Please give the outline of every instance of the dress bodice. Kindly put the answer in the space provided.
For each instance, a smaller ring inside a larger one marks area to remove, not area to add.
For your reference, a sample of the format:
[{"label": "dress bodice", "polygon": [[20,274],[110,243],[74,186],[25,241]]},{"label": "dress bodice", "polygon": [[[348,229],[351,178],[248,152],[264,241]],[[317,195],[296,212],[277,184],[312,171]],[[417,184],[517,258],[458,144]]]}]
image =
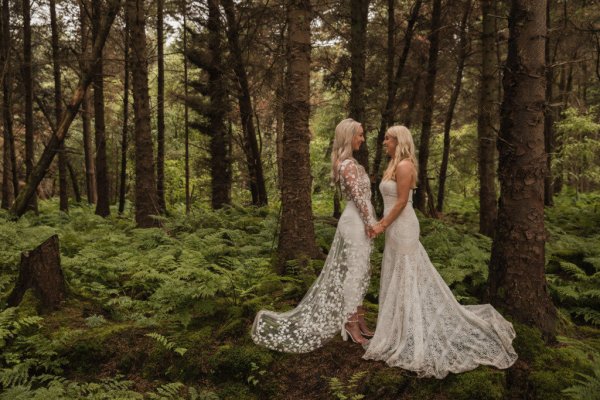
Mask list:
[{"label": "dress bodice", "polygon": [[[397,188],[396,181],[390,180],[385,180],[380,183],[379,188],[383,198],[384,204],[384,213],[386,213],[395,203],[397,199]],[[407,206],[412,206],[413,190],[410,190],[408,203]]]}]

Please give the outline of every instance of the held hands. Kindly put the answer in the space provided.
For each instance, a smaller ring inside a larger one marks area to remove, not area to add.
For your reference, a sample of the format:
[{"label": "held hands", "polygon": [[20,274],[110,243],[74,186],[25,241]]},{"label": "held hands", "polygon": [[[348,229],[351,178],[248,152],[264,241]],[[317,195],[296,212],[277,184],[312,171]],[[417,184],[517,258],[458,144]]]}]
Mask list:
[{"label": "held hands", "polygon": [[369,228],[367,228],[367,234],[370,239],[374,238],[385,231],[385,227],[382,222],[383,221],[379,221],[378,223]]}]

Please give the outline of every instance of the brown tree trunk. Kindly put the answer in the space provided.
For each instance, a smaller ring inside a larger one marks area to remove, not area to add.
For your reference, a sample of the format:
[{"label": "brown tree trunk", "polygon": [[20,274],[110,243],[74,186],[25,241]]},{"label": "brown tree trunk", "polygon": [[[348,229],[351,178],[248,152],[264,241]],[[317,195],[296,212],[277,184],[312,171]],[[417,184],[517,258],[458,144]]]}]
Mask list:
[{"label": "brown tree trunk", "polygon": [[[56,0],[49,0],[51,27],[52,56],[53,60],[54,95],[55,105],[55,116],[56,126],[60,121],[62,110],[62,96],[59,47],[59,39],[58,24],[56,12]],[[66,158],[64,140],[60,145],[58,153],[59,186],[60,208],[61,211],[68,212],[68,195]]]},{"label": "brown tree trunk", "polygon": [[[21,68],[24,88],[25,106],[25,114],[24,118],[25,128],[25,154],[26,178],[28,180],[33,170],[34,162],[34,137],[33,114],[33,78],[32,73],[31,14],[30,0],[22,0],[23,26],[23,62]],[[37,212],[37,196],[34,195],[29,201],[29,209]]]},{"label": "brown tree trunk", "polygon": [[252,204],[256,206],[263,206],[268,204],[267,195],[260,151],[257,141],[255,126],[253,120],[253,109],[251,100],[246,68],[243,60],[242,51],[239,41],[239,33],[238,22],[236,19],[234,2],[231,0],[222,0],[221,2],[224,8],[228,24],[227,33],[230,50],[232,54],[233,68],[238,80],[238,96],[242,127],[245,139],[244,144],[244,149],[248,165],[252,198]]},{"label": "brown tree trunk", "polygon": [[[90,115],[92,111],[91,96],[89,89],[85,94],[81,107],[82,126],[82,130],[86,177],[86,191],[89,204],[95,204],[97,200],[96,180],[95,165],[93,153],[93,147],[91,131],[91,120]],[[88,8],[84,0],[79,0],[81,46],[80,69],[84,70],[90,51],[88,43],[90,33],[89,24],[90,15],[87,12]]]},{"label": "brown tree trunk", "polygon": [[12,76],[10,56],[11,37],[10,36],[10,9],[8,0],[3,0],[2,5],[0,21],[0,69],[2,85],[2,110],[3,132],[3,170],[2,193],[2,208],[8,209],[18,193],[18,184],[16,166],[16,158],[14,145],[13,128],[11,96],[12,90]]},{"label": "brown tree trunk", "polygon": [[22,253],[19,274],[14,288],[7,300],[9,307],[15,307],[20,303],[27,289],[32,288],[35,294],[41,301],[41,312],[49,312],[58,308],[67,295],[67,289],[63,272],[60,265],[60,259],[59,240],[58,235],[54,235],[48,239],[32,251]]},{"label": "brown tree trunk", "polygon": [[135,123],[135,213],[137,226],[142,228],[158,226],[158,222],[152,215],[158,215],[160,211],[157,199],[156,185],[150,119],[150,113],[148,85],[148,72],[147,68],[144,0],[126,0],[131,38],[131,47],[132,51],[131,64],[132,85],[133,92]]},{"label": "brown tree trunk", "polygon": [[164,170],[165,146],[165,132],[164,109],[164,41],[163,26],[164,22],[163,11],[163,6],[164,0],[157,0],[157,62],[158,66],[157,81],[157,169],[157,197],[159,210],[161,214],[166,213],[165,189],[164,184],[165,177]]},{"label": "brown tree trunk", "polygon": [[[94,80],[94,119],[96,154],[96,160],[95,164],[96,170],[96,178],[97,200],[95,213],[103,217],[110,215],[109,182],[109,175],[106,152],[106,141],[104,103],[103,59],[97,63]],[[103,12],[102,1],[92,1],[92,36],[95,42],[99,31],[99,24],[100,16]]]},{"label": "brown tree trunk", "polygon": [[395,0],[388,0],[388,32],[387,71],[387,97],[386,104],[382,113],[375,149],[375,157],[373,163],[372,172],[375,177],[372,189],[373,195],[379,215],[382,211],[382,199],[378,188],[381,181],[381,176],[380,169],[383,157],[383,148],[382,143],[384,139],[387,128],[393,124],[393,112],[396,101],[397,90],[398,90],[408,56],[417,20],[422,2],[422,0],[416,0],[411,11],[404,37],[404,44],[402,52],[399,57],[398,66],[394,75],[394,34],[395,30],[394,9]]},{"label": "brown tree trunk", "polygon": [[16,199],[10,210],[12,214],[18,217],[22,216],[26,210],[39,184],[45,175],[53,160],[60,142],[63,141],[73,120],[77,114],[87,89],[91,84],[98,63],[102,56],[102,50],[106,41],[110,28],[119,9],[120,4],[120,0],[112,0],[104,14],[100,18],[99,29],[97,37],[94,42],[91,57],[92,62],[82,72],[80,80],[62,117],[48,144],[45,148],[39,160],[28,179],[27,183]]},{"label": "brown tree trunk", "polygon": [[549,338],[553,337],[557,318],[556,310],[550,299],[544,274],[545,259],[544,198],[544,181],[546,166],[546,155],[544,149],[544,132],[545,76],[544,43],[546,35],[546,8],[544,2],[532,2],[524,0],[512,0],[509,18],[509,45],[503,81],[504,95],[501,111],[501,125],[498,143],[499,163],[500,195],[498,217],[492,249],[488,284],[492,304],[504,309],[518,320],[537,327]]},{"label": "brown tree trunk", "polygon": [[365,85],[365,74],[367,35],[368,11],[370,0],[355,0],[350,2],[351,6],[350,14],[351,14],[350,29],[351,37],[349,42],[351,62],[351,83],[349,105],[349,116],[362,124],[364,129],[365,142],[361,146],[359,150],[354,152],[354,156],[367,172],[369,171],[367,138],[367,130],[365,118],[365,101],[364,97]]},{"label": "brown tree trunk", "polygon": [[70,161],[67,158],[67,166],[71,180],[72,184],[73,191],[75,196],[76,202],[79,203],[81,202],[81,195],[78,182],[77,180],[77,176],[74,168]]},{"label": "brown tree trunk", "polygon": [[479,221],[479,232],[492,238],[494,232],[497,214],[496,173],[495,163],[496,153],[496,134],[494,126],[494,118],[498,111],[495,105],[496,91],[496,68],[495,31],[494,0],[481,0],[482,18],[482,53],[481,76],[478,118],[478,158],[479,180],[479,200],[480,204]]},{"label": "brown tree trunk", "polygon": [[554,131],[553,126],[554,122],[552,106],[553,88],[553,81],[554,77],[551,56],[550,45],[551,41],[550,39],[551,23],[550,6],[551,0],[546,0],[546,27],[548,34],[546,38],[545,45],[546,82],[546,91],[545,93],[546,103],[544,111],[544,138],[546,157],[546,175],[544,181],[544,204],[547,206],[552,206],[554,193],[552,169],[551,167],[552,161],[552,154],[554,150]]},{"label": "brown tree trunk", "polygon": [[119,214],[123,214],[125,206],[127,171],[127,153],[129,137],[129,65],[130,61],[129,52],[131,40],[130,38],[129,19],[127,13],[127,9],[125,9],[125,13],[124,52],[124,77],[123,100],[123,124],[122,129],[121,152],[120,184],[119,191],[119,203],[118,210]]},{"label": "brown tree trunk", "polygon": [[[437,67],[439,40],[439,32],[441,25],[441,0],[434,0],[431,19],[431,32],[429,36],[429,55],[425,88],[425,95],[423,109],[422,125],[418,158],[419,166],[418,181],[419,181],[416,193],[415,205],[419,210],[425,214],[429,214],[426,202],[432,203],[434,200],[427,196],[428,182],[428,165],[430,140],[434,105],[435,84],[437,72]],[[429,205],[429,209],[433,208]]]},{"label": "brown tree trunk", "polygon": [[285,260],[315,257],[319,253],[316,245],[312,214],[310,156],[309,148],[310,140],[309,122],[310,110],[310,85],[309,87],[311,48],[311,4],[309,0],[292,0],[287,4],[288,44],[286,85],[287,89],[284,106],[284,128],[282,165],[283,173],[281,202],[282,200],[282,212],[278,251],[278,270],[282,275],[286,271]]},{"label": "brown tree trunk", "polygon": [[[184,101],[184,125],[185,147],[185,190],[186,214],[189,214],[191,210],[190,185],[189,149],[189,107],[187,101]],[[188,83],[188,61],[186,56],[188,47],[187,46],[187,1],[184,0],[183,5],[183,50],[184,58],[183,62],[184,66],[184,95],[187,100],[189,94]]]},{"label": "brown tree trunk", "polygon": [[436,211],[441,213],[443,209],[445,190],[445,184],[447,176],[447,171],[449,159],[450,147],[450,133],[453,117],[455,107],[460,93],[464,67],[465,62],[468,55],[468,36],[466,31],[471,10],[471,0],[467,0],[464,6],[465,8],[462,20],[461,19],[458,47],[458,60],[454,85],[445,118],[444,127],[444,133],[443,152],[438,183],[438,189]]}]

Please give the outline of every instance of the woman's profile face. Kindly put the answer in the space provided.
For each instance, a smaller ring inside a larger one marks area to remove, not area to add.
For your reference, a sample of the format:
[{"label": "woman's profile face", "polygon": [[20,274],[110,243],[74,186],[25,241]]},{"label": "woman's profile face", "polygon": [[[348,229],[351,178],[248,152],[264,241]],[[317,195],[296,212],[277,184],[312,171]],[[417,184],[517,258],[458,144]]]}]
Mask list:
[{"label": "woman's profile face", "polygon": [[387,134],[386,133],[383,143],[383,145],[388,156],[393,157],[394,157],[397,144],[397,139]]},{"label": "woman's profile face", "polygon": [[357,132],[353,135],[352,140],[352,149],[355,151],[359,150],[361,145],[365,141],[364,136],[364,131],[362,126],[359,126]]}]

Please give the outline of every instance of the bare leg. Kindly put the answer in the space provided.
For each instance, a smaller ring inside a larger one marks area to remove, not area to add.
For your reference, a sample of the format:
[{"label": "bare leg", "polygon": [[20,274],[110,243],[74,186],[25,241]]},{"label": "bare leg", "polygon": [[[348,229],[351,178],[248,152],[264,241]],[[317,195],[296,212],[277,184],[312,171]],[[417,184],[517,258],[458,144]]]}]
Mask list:
[{"label": "bare leg", "polygon": [[364,308],[361,304],[361,306],[358,306],[356,315],[358,319],[358,323],[360,331],[361,334],[366,337],[373,337],[374,333],[369,329],[364,318],[365,312]]},{"label": "bare leg", "polygon": [[365,339],[361,334],[361,330],[359,325],[357,313],[353,313],[349,318],[344,327],[348,335],[354,342],[362,345],[369,343],[368,339]]}]

